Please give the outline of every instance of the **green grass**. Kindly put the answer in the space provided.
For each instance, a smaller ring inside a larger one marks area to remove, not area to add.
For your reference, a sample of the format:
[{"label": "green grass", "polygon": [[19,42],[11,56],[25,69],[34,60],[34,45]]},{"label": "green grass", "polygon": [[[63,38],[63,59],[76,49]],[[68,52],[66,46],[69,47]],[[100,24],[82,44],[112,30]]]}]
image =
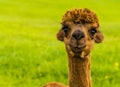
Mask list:
[{"label": "green grass", "polygon": [[76,0],[58,0],[60,1],[52,0],[0,0],[0,87],[40,87],[44,84],[48,82],[52,82],[54,81],[63,83],[68,85],[67,55],[63,43],[56,40],[56,33],[60,28],[60,24],[62,16],[66,10],[74,8],[82,8],[84,7],[89,8],[95,11],[100,19],[101,29],[104,34],[105,38],[104,43],[100,44],[96,44],[92,53],[92,58],[91,65],[92,73],[93,87],[120,87],[120,42],[120,24],[120,10],[119,12],[120,6],[119,7],[120,0],[88,0],[84,1]]}]

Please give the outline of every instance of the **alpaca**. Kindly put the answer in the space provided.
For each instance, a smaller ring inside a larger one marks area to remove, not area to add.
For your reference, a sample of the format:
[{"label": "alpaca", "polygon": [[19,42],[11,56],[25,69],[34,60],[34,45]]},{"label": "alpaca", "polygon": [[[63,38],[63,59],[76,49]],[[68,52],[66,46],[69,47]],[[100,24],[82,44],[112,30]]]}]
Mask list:
[{"label": "alpaca", "polygon": [[[62,27],[57,34],[57,39],[64,42],[68,56],[68,71],[69,83],[69,87],[92,87],[91,77],[90,64],[90,59],[91,61],[90,55],[92,50],[94,46],[94,42],[99,43],[101,43],[102,42],[104,38],[102,33],[100,32],[99,27],[99,22],[97,17],[95,13],[90,10],[86,8],[82,8],[84,9],[76,9],[70,10],[66,12],[62,19]],[[68,87],[59,83],[49,83],[46,85],[42,87]]]}]

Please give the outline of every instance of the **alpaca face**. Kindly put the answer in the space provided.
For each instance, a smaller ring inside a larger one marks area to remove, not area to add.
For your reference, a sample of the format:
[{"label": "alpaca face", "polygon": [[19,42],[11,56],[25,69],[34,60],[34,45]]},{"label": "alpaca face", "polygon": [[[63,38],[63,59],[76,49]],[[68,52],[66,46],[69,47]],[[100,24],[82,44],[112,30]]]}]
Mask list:
[{"label": "alpaca face", "polygon": [[75,24],[70,23],[63,25],[62,29],[65,35],[64,40],[64,42],[66,46],[66,47],[68,51],[68,47],[70,52],[71,51],[75,53],[80,53],[81,52],[86,48],[92,49],[93,48],[95,33],[96,35],[97,30],[95,27],[94,30],[92,26],[91,26],[79,24]]},{"label": "alpaca face", "polygon": [[[67,12],[63,18],[62,27],[58,33],[57,36],[58,40],[63,41],[64,41],[68,54],[70,54],[74,56],[79,55],[80,57],[84,57],[88,55],[91,51],[93,47],[94,43],[94,42],[99,43],[103,41],[103,35],[98,28],[99,28],[99,24],[98,23],[97,18],[92,18],[88,20],[87,16],[90,16],[90,14],[93,14],[92,16],[90,17],[96,17],[94,16],[93,15],[96,15],[91,12],[85,9],[81,10],[75,10]],[[85,18],[79,18],[83,16]],[[84,14],[87,12],[88,12],[88,14]],[[91,22],[93,21],[95,20],[95,22]],[[79,14],[77,13],[78,11],[79,13]],[[69,14],[70,13],[72,14]]]}]

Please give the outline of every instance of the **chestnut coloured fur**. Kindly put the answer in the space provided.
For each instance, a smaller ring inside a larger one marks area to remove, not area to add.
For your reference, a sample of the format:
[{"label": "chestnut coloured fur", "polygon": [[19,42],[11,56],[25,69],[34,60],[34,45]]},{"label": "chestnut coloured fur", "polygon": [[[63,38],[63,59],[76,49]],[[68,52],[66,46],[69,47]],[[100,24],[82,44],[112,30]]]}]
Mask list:
[{"label": "chestnut coloured fur", "polygon": [[94,43],[100,43],[102,42],[104,38],[102,33],[101,32],[99,28],[99,21],[96,14],[92,11],[86,8],[82,8],[84,9],[76,9],[70,10],[66,12],[62,19],[62,27],[57,34],[57,39],[64,42],[66,49],[68,57],[68,73],[69,85],[67,86],[56,82],[52,83],[47,83],[49,84],[42,86],[45,87],[92,87],[91,75],[90,64],[91,57],[90,56],[92,50],[94,46]]}]

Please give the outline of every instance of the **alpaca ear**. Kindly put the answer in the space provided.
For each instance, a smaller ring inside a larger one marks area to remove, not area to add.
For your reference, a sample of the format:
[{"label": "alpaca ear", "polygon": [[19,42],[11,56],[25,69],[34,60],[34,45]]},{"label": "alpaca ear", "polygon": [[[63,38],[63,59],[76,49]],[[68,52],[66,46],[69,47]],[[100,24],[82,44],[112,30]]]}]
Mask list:
[{"label": "alpaca ear", "polygon": [[102,33],[98,30],[96,34],[95,35],[94,39],[96,43],[101,43],[103,41],[104,37]]},{"label": "alpaca ear", "polygon": [[58,33],[57,34],[57,39],[61,41],[64,41],[65,34],[63,30],[64,29],[60,29]]}]

